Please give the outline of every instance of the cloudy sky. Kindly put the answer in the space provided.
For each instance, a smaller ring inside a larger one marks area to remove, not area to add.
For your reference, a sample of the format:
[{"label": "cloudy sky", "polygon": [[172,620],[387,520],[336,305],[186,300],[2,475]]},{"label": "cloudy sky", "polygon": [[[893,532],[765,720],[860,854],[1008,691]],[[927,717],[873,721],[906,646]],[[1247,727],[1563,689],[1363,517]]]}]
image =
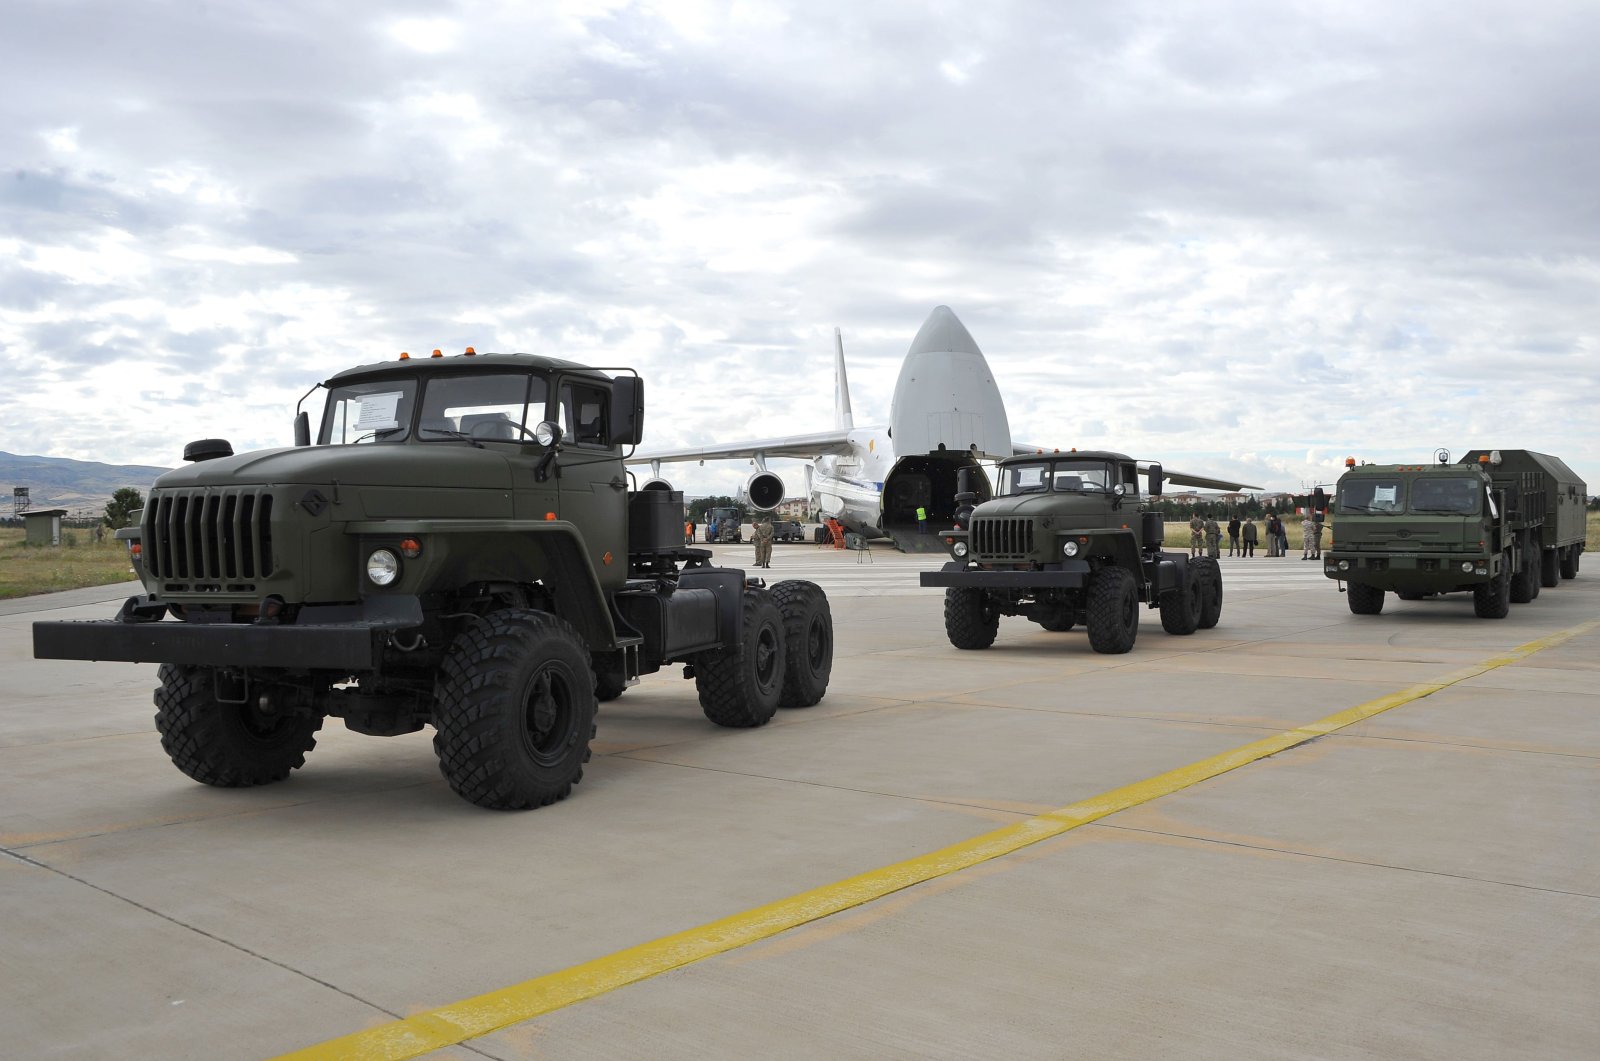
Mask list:
[{"label": "cloudy sky", "polygon": [[[295,401],[338,369],[418,350],[520,350],[638,368],[648,381],[647,443],[661,448],[831,428],[831,328],[843,329],[858,423],[885,422],[899,359],[933,305],[955,308],[994,367],[1016,438],[1051,445],[1102,446],[1283,489],[1336,477],[1343,459],[1424,461],[1436,447],[1531,447],[1564,456],[1596,490],[1600,478],[1600,8],[1590,2],[1004,2],[391,2],[7,0],[0,56],[0,450],[127,463],[176,464],[186,440],[227,436],[238,450],[288,443]],[[693,493],[731,488],[749,469],[706,466],[678,478]]]}]

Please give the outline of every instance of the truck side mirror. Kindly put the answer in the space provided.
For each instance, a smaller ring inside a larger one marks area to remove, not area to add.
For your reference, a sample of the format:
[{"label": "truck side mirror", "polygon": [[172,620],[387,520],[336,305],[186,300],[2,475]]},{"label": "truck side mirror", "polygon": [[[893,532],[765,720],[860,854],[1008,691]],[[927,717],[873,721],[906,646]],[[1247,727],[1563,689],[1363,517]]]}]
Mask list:
[{"label": "truck side mirror", "polygon": [[1161,496],[1163,489],[1163,469],[1159,463],[1151,463],[1148,470],[1148,495],[1153,498]]},{"label": "truck side mirror", "polygon": [[643,381],[639,376],[625,375],[613,379],[609,411],[610,437],[608,441],[610,445],[637,445],[643,440],[643,422],[644,412]]},{"label": "truck side mirror", "polygon": [[307,412],[302,411],[296,414],[294,425],[294,446],[299,447],[310,446],[309,417]]}]

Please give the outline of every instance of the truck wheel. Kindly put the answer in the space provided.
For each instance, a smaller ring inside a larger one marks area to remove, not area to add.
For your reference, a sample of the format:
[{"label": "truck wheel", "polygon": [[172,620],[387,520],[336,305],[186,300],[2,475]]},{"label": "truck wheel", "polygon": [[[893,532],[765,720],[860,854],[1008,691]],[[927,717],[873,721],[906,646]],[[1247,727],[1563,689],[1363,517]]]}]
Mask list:
[{"label": "truck wheel", "polygon": [[1104,654],[1121,654],[1131,650],[1136,640],[1139,614],[1137,588],[1132,575],[1120,568],[1102,568],[1091,576],[1087,589],[1086,624],[1089,643],[1094,651]]},{"label": "truck wheel", "polygon": [[775,714],[787,675],[783,614],[768,592],[754,588],[745,590],[739,643],[700,654],[695,661],[695,680],[703,712],[710,721],[725,727],[748,728],[765,725]]},{"label": "truck wheel", "polygon": [[441,666],[434,701],[435,748],[443,775],[456,794],[481,807],[507,810],[540,807],[564,799],[581,779],[595,729],[596,706],[590,657],[579,634],[557,616],[533,610],[507,609],[474,620],[453,642]]},{"label": "truck wheel", "polygon": [[279,781],[304,764],[305,756],[315,745],[322,716],[262,713],[253,703],[228,703],[217,700],[210,668],[164,664],[158,669],[161,684],[154,693],[155,722],[164,749],[178,769],[198,782],[219,787],[245,787]]},{"label": "truck wheel", "polygon": [[969,588],[951,587],[946,589],[944,608],[944,619],[947,636],[951,644],[959,649],[975,650],[988,648],[993,644],[998,630],[999,613],[989,603],[983,590]]},{"label": "truck wheel", "polygon": [[1562,551],[1560,562],[1560,574],[1563,579],[1574,579],[1578,573],[1579,559],[1579,548],[1575,543]]},{"label": "truck wheel", "polygon": [[1555,549],[1543,549],[1541,557],[1540,581],[1543,587],[1550,588],[1557,586],[1560,581],[1560,552]]},{"label": "truck wheel", "polygon": [[1509,602],[1518,604],[1530,602],[1538,596],[1540,590],[1539,571],[1533,559],[1533,553],[1525,546],[1520,552],[1522,567],[1509,576]]},{"label": "truck wheel", "polygon": [[1075,622],[1069,609],[1065,605],[1042,610],[1037,610],[1032,618],[1045,630],[1053,632],[1066,632],[1073,629]]},{"label": "truck wheel", "polygon": [[1510,593],[1509,557],[1502,557],[1500,572],[1490,581],[1477,584],[1473,588],[1475,614],[1481,618],[1503,618],[1509,613]]},{"label": "truck wheel", "polygon": [[620,697],[627,688],[627,681],[620,653],[595,654],[591,660],[595,681],[595,692],[597,701],[602,703],[612,701]]},{"label": "truck wheel", "polygon": [[1347,588],[1347,604],[1352,614],[1363,615],[1376,615],[1381,613],[1384,603],[1385,591],[1380,588],[1358,583],[1350,582]]},{"label": "truck wheel", "polygon": [[834,645],[831,612],[825,593],[811,581],[787,580],[776,584],[770,592],[783,618],[786,664],[786,674],[778,703],[780,707],[806,707],[814,705],[823,697],[830,679]]},{"label": "truck wheel", "polygon": [[1197,629],[1210,629],[1216,626],[1220,618],[1223,601],[1223,583],[1219,565],[1213,558],[1198,558],[1190,562],[1189,566],[1191,571],[1199,575],[1197,580],[1201,598],[1201,609]]},{"label": "truck wheel", "polygon": [[1160,618],[1163,629],[1170,635],[1189,635],[1194,633],[1198,627],[1203,604],[1201,584],[1203,575],[1199,570],[1192,567],[1184,571],[1177,589],[1163,595],[1159,603]]}]

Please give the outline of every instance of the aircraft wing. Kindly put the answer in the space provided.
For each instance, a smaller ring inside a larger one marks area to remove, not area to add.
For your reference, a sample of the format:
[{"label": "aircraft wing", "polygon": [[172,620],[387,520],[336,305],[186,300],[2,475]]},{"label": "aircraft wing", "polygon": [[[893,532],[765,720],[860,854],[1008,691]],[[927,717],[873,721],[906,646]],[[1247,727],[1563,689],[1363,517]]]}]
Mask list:
[{"label": "aircraft wing", "polygon": [[[1183,472],[1163,467],[1163,481],[1179,485],[1231,491],[1248,490],[1262,491],[1263,487]],[[1050,448],[1019,444],[1013,444],[1013,455],[1029,455],[1039,453],[1057,453],[1061,451]],[[1153,462],[1147,461],[1137,461],[1138,468],[1141,473],[1147,472]]]},{"label": "aircraft wing", "polygon": [[647,464],[653,462],[673,462],[747,458],[759,456],[810,459],[829,454],[844,454],[850,451],[848,431],[836,430],[804,435],[797,435],[747,442],[651,452],[637,452],[625,461],[629,464]]},{"label": "aircraft wing", "polygon": [[[1164,481],[1180,485],[1232,491],[1249,490],[1260,491],[1263,487],[1177,471],[1163,467],[1162,477]],[[1140,461],[1139,466],[1141,471],[1148,470],[1149,462]]]}]

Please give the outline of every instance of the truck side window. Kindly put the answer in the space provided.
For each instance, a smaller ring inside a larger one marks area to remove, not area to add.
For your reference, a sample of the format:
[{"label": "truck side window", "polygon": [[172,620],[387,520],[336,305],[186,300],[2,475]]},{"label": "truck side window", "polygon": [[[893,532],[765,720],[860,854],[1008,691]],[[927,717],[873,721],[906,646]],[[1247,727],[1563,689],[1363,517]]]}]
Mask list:
[{"label": "truck side window", "polygon": [[609,407],[609,393],[604,387],[569,381],[562,385],[559,413],[559,423],[564,437],[579,445],[608,447],[609,432],[606,420]]}]

